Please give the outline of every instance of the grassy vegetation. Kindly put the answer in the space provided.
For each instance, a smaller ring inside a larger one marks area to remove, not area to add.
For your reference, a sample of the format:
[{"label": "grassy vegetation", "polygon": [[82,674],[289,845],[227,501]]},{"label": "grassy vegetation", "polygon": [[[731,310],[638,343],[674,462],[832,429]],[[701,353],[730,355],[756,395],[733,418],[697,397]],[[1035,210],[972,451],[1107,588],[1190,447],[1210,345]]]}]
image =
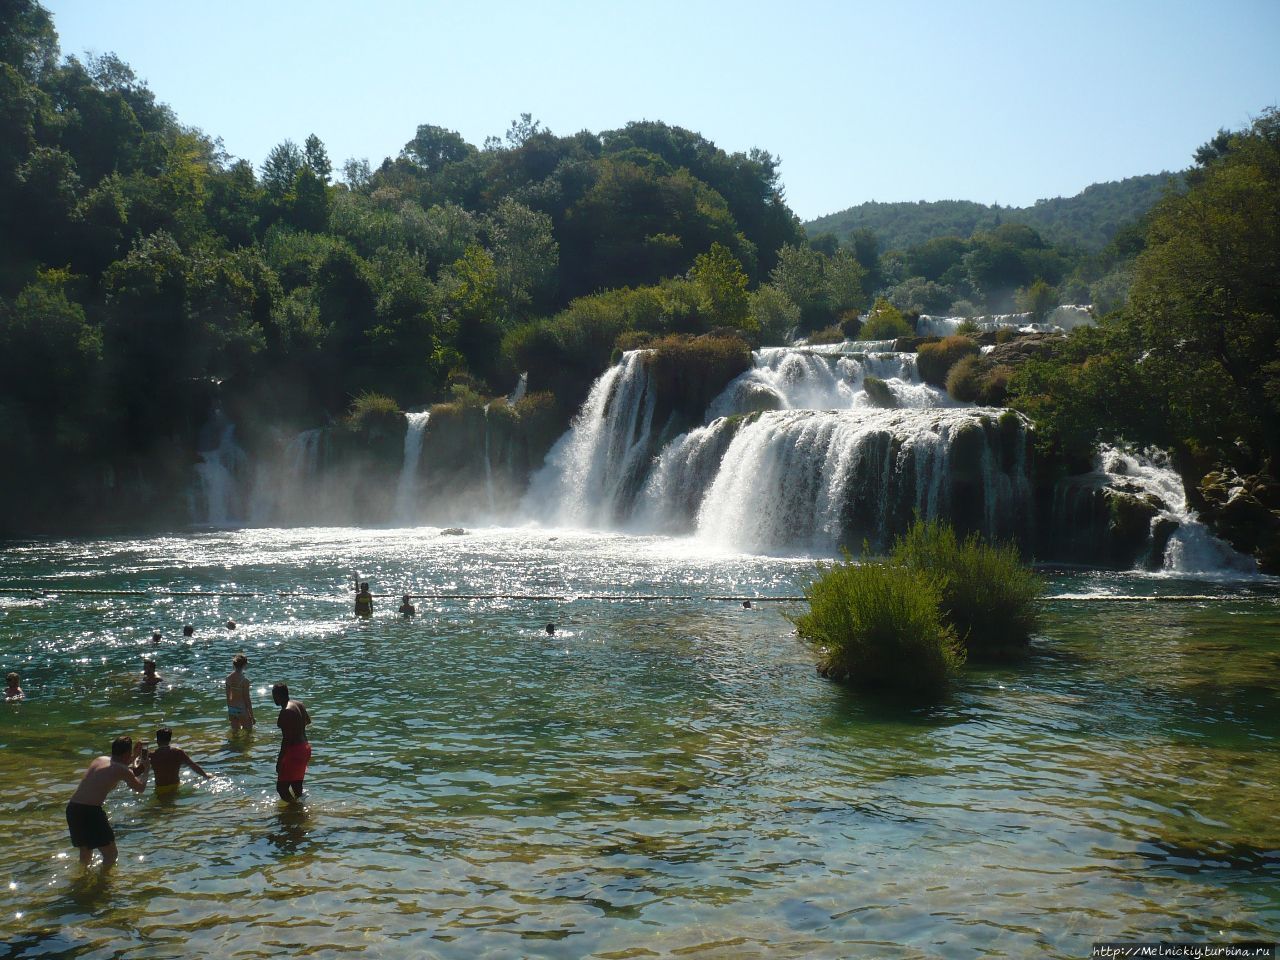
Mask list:
[{"label": "grassy vegetation", "polygon": [[946,385],[948,375],[953,365],[964,357],[979,354],[978,344],[968,337],[953,335],[936,342],[920,344],[917,353],[917,365],[921,378],[926,382],[939,387]]},{"label": "grassy vegetation", "polygon": [[752,357],[750,346],[738,336],[707,335],[698,337],[671,335],[655,341],[652,345],[654,352],[651,362],[651,370],[657,395],[673,408],[692,420],[699,421],[710,402],[733,379],[751,367]]},{"label": "grassy vegetation", "polygon": [[859,331],[859,340],[886,340],[913,336],[915,332],[900,311],[886,300],[881,297],[873,306]]},{"label": "grassy vegetation", "polygon": [[1038,623],[1037,600],[1043,591],[1043,582],[1022,560],[1016,546],[987,543],[975,533],[960,541],[952,527],[937,521],[917,521],[912,528],[895,542],[890,558],[891,564],[928,576],[940,589],[942,615],[973,657],[999,658],[1023,651]]},{"label": "grassy vegetation", "polygon": [[819,668],[823,675],[864,689],[896,693],[914,700],[931,701],[943,698],[964,659],[964,650],[940,615],[941,592],[934,578],[920,571],[878,562],[859,564],[845,562],[827,567],[819,578],[805,589],[810,611],[792,618],[801,637],[818,647],[821,658]]},{"label": "grassy vegetation", "polygon": [[365,431],[394,419],[403,418],[398,403],[392,398],[383,394],[372,392],[365,392],[356,397],[352,404],[346,420],[346,425],[355,432]]},{"label": "grassy vegetation", "polygon": [[888,385],[883,379],[869,375],[864,378],[863,387],[868,397],[875,406],[883,408],[895,408],[899,405],[897,399]]}]

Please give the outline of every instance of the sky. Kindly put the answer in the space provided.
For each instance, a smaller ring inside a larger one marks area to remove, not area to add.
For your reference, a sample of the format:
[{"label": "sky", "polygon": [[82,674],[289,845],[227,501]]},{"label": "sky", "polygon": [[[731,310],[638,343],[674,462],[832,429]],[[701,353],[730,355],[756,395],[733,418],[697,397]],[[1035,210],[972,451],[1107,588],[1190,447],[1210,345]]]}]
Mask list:
[{"label": "sky", "polygon": [[478,146],[527,112],[556,134],[614,129],[634,120],[656,120],[693,129],[729,152],[759,147],[779,158],[788,204],[804,221],[866,201],[967,200],[1024,207],[1041,198],[1073,195],[1092,183],[1187,167],[1194,149],[1221,128],[1241,128],[1280,97],[1280,0],[1057,0],[777,2],[698,0],[637,2],[366,0],[360,4],[325,0],[221,0],[215,4],[164,0],[47,0],[64,54],[115,52],[187,123],[223,140],[227,151],[259,166],[276,143],[318,134],[338,169],[345,159],[395,156],[422,122],[453,129]]}]

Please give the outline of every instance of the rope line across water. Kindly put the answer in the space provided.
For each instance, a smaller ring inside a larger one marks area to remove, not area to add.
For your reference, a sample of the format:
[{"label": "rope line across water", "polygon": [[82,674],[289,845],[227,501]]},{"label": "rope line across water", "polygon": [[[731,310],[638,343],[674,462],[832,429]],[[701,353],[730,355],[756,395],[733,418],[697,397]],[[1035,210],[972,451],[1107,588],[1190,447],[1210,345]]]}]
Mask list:
[{"label": "rope line across water", "polygon": [[[701,600],[723,602],[804,602],[805,596],[759,596],[636,594],[621,595],[611,594],[425,593],[409,594],[414,600],[507,600],[568,602],[579,601],[613,601],[646,602]],[[49,587],[0,587],[0,594],[31,595],[45,597],[52,595],[141,597],[288,598],[349,601],[350,597],[331,594],[282,591],[268,592],[146,590],[121,590]],[[1162,602],[1179,603],[1212,602],[1251,599],[1231,596],[1193,595],[1152,595],[1058,594],[1037,598],[1043,602]],[[393,599],[403,597],[404,593],[374,593],[373,597]]]}]

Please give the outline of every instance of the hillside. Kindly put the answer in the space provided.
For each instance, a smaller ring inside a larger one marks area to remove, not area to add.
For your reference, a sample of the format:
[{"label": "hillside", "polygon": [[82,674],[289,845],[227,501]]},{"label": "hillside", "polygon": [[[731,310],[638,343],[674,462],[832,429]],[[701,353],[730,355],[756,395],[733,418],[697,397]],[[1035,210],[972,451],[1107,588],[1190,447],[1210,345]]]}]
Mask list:
[{"label": "hillside", "polygon": [[855,231],[867,228],[879,238],[881,250],[904,249],[941,236],[970,237],[973,233],[1009,222],[1025,223],[1035,228],[1048,243],[1075,245],[1091,250],[1100,250],[1122,226],[1144,215],[1161,196],[1171,178],[1181,184],[1182,175],[1164,172],[1091,185],[1074,197],[1044,199],[1025,209],[957,200],[890,203],[868,202],[804,223],[804,228],[810,237],[832,232],[843,242]]}]

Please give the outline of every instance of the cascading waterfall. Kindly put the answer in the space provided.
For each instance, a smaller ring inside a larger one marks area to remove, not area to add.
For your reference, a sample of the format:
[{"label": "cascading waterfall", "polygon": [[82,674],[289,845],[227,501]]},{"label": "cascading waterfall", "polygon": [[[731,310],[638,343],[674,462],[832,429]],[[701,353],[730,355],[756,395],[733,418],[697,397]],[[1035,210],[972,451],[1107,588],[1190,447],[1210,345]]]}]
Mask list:
[{"label": "cascading waterfall", "polygon": [[191,504],[191,515],[196,522],[217,526],[227,526],[243,518],[243,500],[240,488],[240,476],[246,467],[246,456],[235,440],[235,428],[218,412],[210,427],[217,438],[217,446],[199,451],[200,460],[195,467],[197,481]]},{"label": "cascading waterfall", "polygon": [[535,475],[524,501],[524,512],[552,524],[607,528],[624,519],[653,453],[651,433],[656,400],[648,367],[649,351],[630,351],[595,382],[576,420],[548,454],[545,466]]},{"label": "cascading waterfall", "polygon": [[1152,522],[1153,527],[1162,520],[1177,524],[1164,551],[1162,572],[1174,575],[1198,575],[1213,574],[1246,575],[1257,574],[1257,563],[1252,559],[1236,551],[1213,534],[1188,504],[1182,480],[1173,469],[1165,452],[1153,448],[1140,453],[1104,443],[1099,449],[1101,473],[1108,479],[1119,478],[1143,491],[1155,503],[1159,503],[1159,512]]},{"label": "cascading waterfall", "polygon": [[[655,400],[642,352],[629,353],[596,382],[577,421],[557,445],[525,502],[526,512],[561,523],[677,534],[694,528],[701,539],[731,548],[756,551],[793,547],[824,550],[868,540],[880,547],[917,516],[948,516],[962,528],[980,530],[996,537],[1026,539],[1032,513],[1026,467],[1027,428],[1020,416],[999,410],[957,406],[943,391],[919,382],[914,353],[854,352],[847,343],[834,352],[776,347],[755,352],[753,367],[729,384],[707,409],[707,423],[678,436],[656,451],[652,423]],[[879,409],[863,390],[868,375],[884,380],[898,409]]]},{"label": "cascading waterfall", "polygon": [[407,426],[404,442],[404,455],[394,503],[394,516],[397,522],[410,523],[414,522],[417,516],[420,462],[426,428],[430,418],[430,412],[414,412],[406,414]]}]

